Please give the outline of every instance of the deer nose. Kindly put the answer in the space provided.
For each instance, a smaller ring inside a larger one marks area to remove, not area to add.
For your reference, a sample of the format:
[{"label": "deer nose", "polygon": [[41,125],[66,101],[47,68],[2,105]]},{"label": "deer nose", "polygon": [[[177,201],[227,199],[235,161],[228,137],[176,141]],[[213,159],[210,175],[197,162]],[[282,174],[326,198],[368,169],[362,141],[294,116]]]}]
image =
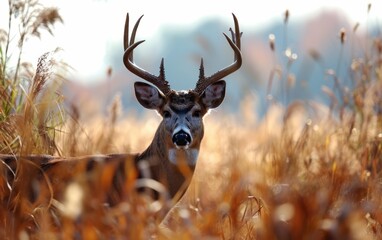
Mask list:
[{"label": "deer nose", "polygon": [[180,130],[173,135],[172,140],[175,145],[180,148],[186,148],[191,142],[191,138],[190,134],[183,130]]}]

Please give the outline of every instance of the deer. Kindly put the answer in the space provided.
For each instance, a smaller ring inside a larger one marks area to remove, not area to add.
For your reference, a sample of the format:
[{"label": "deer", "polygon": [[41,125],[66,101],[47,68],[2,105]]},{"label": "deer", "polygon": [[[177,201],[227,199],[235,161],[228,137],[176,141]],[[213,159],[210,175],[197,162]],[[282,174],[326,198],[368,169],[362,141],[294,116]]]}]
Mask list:
[{"label": "deer", "polygon": [[[154,75],[141,68],[134,62],[133,53],[136,48],[142,44],[144,40],[135,42],[138,27],[143,15],[137,20],[129,38],[129,16],[127,12],[123,38],[124,53],[123,62],[128,71],[147,82],[138,81],[134,83],[134,90],[136,98],[142,107],[156,111],[162,118],[151,143],[142,153],[130,154],[116,154],[75,157],[58,157],[42,155],[28,156],[22,156],[0,155],[0,159],[7,166],[0,169],[4,174],[0,180],[1,186],[12,186],[9,195],[16,194],[15,189],[27,188],[33,200],[41,198],[43,191],[53,194],[55,199],[63,199],[63,191],[70,182],[72,178],[78,174],[88,173],[87,178],[97,182],[92,187],[99,187],[106,192],[105,202],[113,206],[124,200],[126,177],[135,178],[137,191],[145,193],[150,187],[149,195],[155,199],[159,198],[158,193],[166,192],[170,199],[179,199],[185,191],[194,172],[204,134],[204,127],[203,118],[210,110],[218,107],[224,101],[226,86],[226,82],[221,79],[238,70],[242,66],[241,43],[241,34],[237,18],[233,13],[234,30],[230,29],[231,37],[224,33],[223,34],[234,53],[233,63],[209,76],[205,76],[202,57],[199,70],[199,78],[194,89],[178,91],[171,89],[169,83],[165,78],[164,59],[160,61],[159,75]],[[35,189],[32,185],[35,180],[31,176],[39,175],[39,180],[49,179],[50,184],[47,190]],[[25,173],[24,180],[28,185],[21,184],[17,176],[21,173]],[[111,169],[112,174],[103,174]],[[125,170],[133,167],[134,171]],[[99,184],[99,179],[104,179]],[[127,176],[133,172],[133,176]]]},{"label": "deer", "polygon": [[133,52],[144,40],[135,42],[136,33],[143,14],[137,21],[133,29],[130,39],[129,38],[129,16],[127,13],[124,34],[124,45],[125,51],[123,57],[123,61],[126,68],[132,73],[152,84],[151,85],[143,82],[135,82],[134,86],[136,98],[141,105],[145,108],[157,111],[162,118],[154,137],[153,141],[145,151],[137,156],[138,161],[144,159],[149,162],[153,174],[153,178],[167,186],[171,197],[174,197],[186,180],[179,166],[183,163],[192,171],[194,171],[204,133],[204,129],[203,118],[209,110],[218,107],[223,101],[225,94],[226,82],[222,79],[240,68],[242,64],[241,47],[241,34],[238,21],[233,13],[235,32],[230,29],[232,34],[231,38],[223,33],[234,53],[234,62],[230,65],[211,75],[206,77],[204,71],[203,58],[201,61],[199,72],[199,78],[194,89],[178,91],[172,90],[168,82],[165,78],[164,59],[161,60],[159,74],[158,76],[148,72],[136,65],[133,59]]}]

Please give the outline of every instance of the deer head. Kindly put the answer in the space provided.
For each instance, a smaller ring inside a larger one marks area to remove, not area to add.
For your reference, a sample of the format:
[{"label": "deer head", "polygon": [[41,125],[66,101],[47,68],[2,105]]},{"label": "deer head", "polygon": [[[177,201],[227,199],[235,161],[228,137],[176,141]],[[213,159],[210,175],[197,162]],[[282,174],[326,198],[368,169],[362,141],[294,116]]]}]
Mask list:
[{"label": "deer head", "polygon": [[[239,69],[242,63],[241,50],[241,35],[237,18],[233,15],[235,27],[235,31],[231,30],[231,38],[223,33],[234,53],[234,63],[210,76],[206,77],[204,73],[203,58],[201,61],[199,78],[194,89],[185,91],[176,91],[171,89],[169,84],[165,78],[164,62],[163,57],[160,64],[159,75],[156,76],[144,70],[135,64],[133,60],[133,50],[145,40],[135,42],[136,33],[141,19],[143,15],[139,18],[134,27],[129,40],[129,15],[127,14],[125,26],[124,39],[124,51],[123,61],[127,69],[134,74],[152,84],[152,85],[142,82],[136,82],[134,85],[136,98],[143,107],[156,110],[163,118],[159,128],[162,141],[166,146],[169,152],[169,161],[176,165],[176,157],[172,156],[176,150],[194,149],[198,150],[204,133],[203,122],[203,117],[210,109],[218,107],[224,99],[226,83],[222,78],[234,72]],[[196,157],[191,157],[188,164],[193,166],[196,162]],[[197,150],[193,153],[197,155]]]}]

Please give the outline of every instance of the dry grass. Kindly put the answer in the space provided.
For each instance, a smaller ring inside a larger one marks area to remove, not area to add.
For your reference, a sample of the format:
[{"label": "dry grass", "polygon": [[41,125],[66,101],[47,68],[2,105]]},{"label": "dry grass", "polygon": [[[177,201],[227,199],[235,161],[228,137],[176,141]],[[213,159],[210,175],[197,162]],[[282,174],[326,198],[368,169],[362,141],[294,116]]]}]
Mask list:
[{"label": "dry grass", "polygon": [[[115,171],[112,165],[98,165],[88,172],[82,166],[66,171],[59,169],[54,173],[59,182],[44,173],[39,165],[41,159],[22,159],[2,158],[0,182],[0,238],[5,239],[281,239],[382,239],[382,188],[381,184],[382,156],[382,118],[381,114],[382,98],[381,56],[382,50],[381,39],[374,39],[372,46],[372,54],[353,61],[351,66],[355,89],[345,90],[334,71],[329,72],[337,84],[335,89],[324,88],[323,92],[332,100],[328,106],[311,101],[305,102],[292,102],[285,108],[276,102],[271,102],[264,118],[256,117],[252,97],[244,98],[238,114],[215,112],[205,118],[206,131],[196,171],[189,188],[184,196],[165,217],[162,210],[172,206],[172,202],[165,199],[153,202],[132,190],[134,172],[127,167],[126,192],[125,201],[113,206],[104,206],[103,202],[111,183],[111,177]],[[74,106],[67,112],[68,118],[63,127],[58,127],[53,121],[57,115],[57,95],[45,95],[50,88],[46,86],[50,68],[45,54],[40,61],[37,70],[26,94],[15,93],[12,81],[3,60],[0,98],[2,105],[0,123],[2,153],[53,153],[57,155],[72,156],[101,153],[140,152],[149,144],[160,119],[153,114],[142,118],[127,114],[122,118],[118,97],[112,105],[108,119],[96,118],[84,123],[80,114],[81,110]],[[292,53],[287,60],[286,67],[276,65],[275,70],[285,80],[282,89],[287,97],[289,66],[297,59],[291,59]],[[341,30],[341,44],[346,44],[345,35]],[[290,15],[286,12],[285,25]],[[274,83],[270,82],[269,95]],[[271,50],[275,49],[271,41]],[[44,25],[44,20],[37,23]]]},{"label": "dry grass", "polygon": [[[186,194],[160,225],[148,204],[142,210],[136,201],[125,203],[131,204],[129,210],[122,211],[113,209],[99,213],[98,219],[123,219],[127,225],[136,224],[133,231],[130,227],[122,230],[116,222],[109,223],[113,227],[134,238],[148,238],[153,235],[160,239],[198,239],[203,238],[234,239],[378,239],[381,235],[381,188],[380,183],[382,140],[381,117],[374,112],[373,105],[354,111],[347,109],[341,119],[333,116],[331,108],[314,102],[308,106],[300,102],[295,102],[285,109],[278,105],[272,105],[264,118],[260,120],[253,116],[254,109],[247,98],[243,103],[240,114],[234,116],[221,113],[213,113],[206,117],[206,135],[202,145],[201,154],[193,181]],[[86,127],[92,130],[92,135],[87,134],[84,141],[78,134],[76,145],[85,147],[76,151],[80,154],[99,152],[140,151],[149,144],[159,118],[151,115],[141,119],[130,117],[116,121],[112,125],[104,123],[113,120],[97,119]],[[84,223],[81,217],[64,221],[74,228],[81,228]],[[100,226],[96,235],[105,237],[116,232],[105,231],[105,226]],[[373,82],[368,90],[372,99],[363,99],[373,103],[376,89]],[[80,215],[88,215],[86,202]],[[91,226],[96,228],[100,223],[92,218]],[[113,136],[113,145],[107,145],[109,137]],[[103,194],[95,190],[90,196]],[[118,218],[114,215],[110,216],[110,212],[121,214]],[[314,117],[308,109],[315,109]],[[95,126],[112,126],[99,129]],[[120,129],[116,133],[111,129]],[[92,146],[80,143],[87,142]],[[238,118],[242,119],[238,125]]]},{"label": "dry grass", "polygon": [[[294,105],[289,118],[285,120],[283,109],[276,106],[271,108],[264,120],[257,122],[246,122],[238,126],[233,116],[218,117],[212,115],[207,117],[206,122],[207,130],[196,172],[192,185],[184,197],[161,226],[157,220],[150,204],[132,193],[127,201],[113,208],[95,209],[96,204],[94,199],[102,198],[101,189],[85,185],[78,189],[75,185],[70,185],[66,191],[71,192],[72,197],[62,202],[63,205],[75,204],[73,208],[80,208],[75,215],[66,214],[53,221],[48,207],[43,205],[33,210],[33,218],[38,227],[24,229],[20,234],[28,234],[40,238],[72,236],[106,238],[112,236],[129,239],[146,239],[153,235],[160,239],[198,239],[202,238],[233,239],[366,239],[378,239],[381,233],[381,211],[380,162],[382,140],[376,116],[370,120],[367,134],[361,131],[360,122],[341,122],[331,119],[317,120],[309,119],[300,106]],[[148,144],[153,133],[152,115],[142,122],[134,118],[117,123],[115,127],[126,126],[117,135],[122,141],[114,142],[116,149],[126,149],[126,143],[143,143],[135,146],[130,144],[127,148],[139,150],[142,146]],[[11,211],[8,216],[3,216],[2,220],[24,221]],[[83,201],[79,204],[74,197],[85,193]],[[31,233],[26,229],[35,229]],[[230,128],[229,132],[221,131]]]},{"label": "dry grass", "polygon": [[[166,224],[171,229],[176,229],[183,234],[192,227],[192,238],[211,236],[226,239],[379,239],[381,235],[380,168],[382,140],[380,116],[372,114],[365,129],[362,120],[355,120],[350,116],[341,121],[327,117],[330,109],[321,106],[327,112],[322,119],[312,119],[300,104],[294,103],[286,111],[276,106],[271,108],[263,121],[257,123],[247,122],[239,127],[236,122],[224,123],[224,118],[207,120],[208,129],[195,179],[196,185],[180,203],[180,210],[174,210],[174,215],[170,215]],[[184,208],[194,214],[184,213]],[[221,129],[232,129],[222,133]],[[182,219],[189,215],[194,217]],[[219,138],[214,137],[219,133]]]},{"label": "dry grass", "polygon": [[[37,0],[15,1],[9,0],[8,5],[8,29],[0,31],[0,149],[0,153],[19,154],[44,153],[54,153],[56,149],[54,141],[56,131],[63,120],[64,111],[61,110],[62,98],[57,91],[62,78],[59,71],[67,71],[64,64],[56,60],[54,56],[56,51],[44,54],[38,61],[35,71],[33,65],[23,61],[24,44],[32,37],[41,37],[42,31],[47,31],[52,34],[53,25],[62,21],[57,9],[44,7]],[[50,85],[47,91],[46,85]]]}]

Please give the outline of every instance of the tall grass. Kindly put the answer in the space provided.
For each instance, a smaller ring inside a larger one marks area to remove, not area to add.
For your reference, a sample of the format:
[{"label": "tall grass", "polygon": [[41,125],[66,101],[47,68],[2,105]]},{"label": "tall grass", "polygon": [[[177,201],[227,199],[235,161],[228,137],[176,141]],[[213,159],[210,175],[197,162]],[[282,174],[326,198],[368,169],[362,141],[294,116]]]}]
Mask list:
[{"label": "tall grass", "polygon": [[[207,120],[207,133],[204,142],[195,181],[179,204],[166,217],[163,225],[175,231],[169,234],[169,238],[189,238],[194,239],[212,237],[227,239],[378,239],[382,238],[381,197],[382,125],[381,104],[382,96],[380,92],[382,80],[380,75],[381,59],[381,39],[369,37],[369,48],[363,58],[353,58],[351,66],[347,66],[340,60],[338,66],[328,72],[335,82],[334,89],[323,86],[322,91],[330,100],[329,106],[310,100],[306,102],[298,101],[288,103],[289,79],[294,75],[290,71],[290,65],[297,60],[289,50],[283,52],[286,58],[285,65],[283,59],[279,60],[271,74],[268,90],[268,99],[271,100],[267,114],[261,121],[256,121],[256,117],[249,117],[255,109],[246,107],[248,98],[243,102],[242,116],[255,121],[239,121],[228,116]],[[349,90],[343,83],[348,79],[342,79],[337,73],[340,64],[351,71],[350,77],[354,87]],[[346,33],[342,28],[339,32],[339,55],[341,60],[346,42]],[[277,99],[271,95],[272,86],[280,83],[281,98]],[[275,51],[274,35],[270,35],[270,51]],[[289,16],[288,10],[285,15],[285,25]],[[275,75],[279,78],[278,82],[273,81]],[[221,129],[230,129],[229,133]]]},{"label": "tall grass", "polygon": [[[213,113],[205,118],[206,131],[195,175],[187,192],[165,217],[160,210],[174,204],[167,200],[154,202],[129,190],[134,178],[126,179],[126,201],[114,206],[102,206],[114,169],[109,165],[100,165],[90,173],[76,169],[71,172],[58,169],[55,176],[62,179],[57,182],[48,178],[34,162],[23,165],[24,169],[13,172],[7,167],[12,167],[12,159],[3,159],[1,167],[2,175],[0,179],[0,236],[6,239],[256,239],[380,239],[382,235],[382,198],[381,175],[382,149],[381,88],[382,38],[369,38],[370,48],[364,57],[352,60],[351,66],[342,66],[350,69],[354,88],[345,89],[335,71],[328,72],[337,83],[335,89],[323,87],[323,93],[331,99],[328,106],[314,101],[289,103],[288,89],[292,87],[290,64],[297,60],[291,51],[281,51],[286,58],[275,65],[273,73],[280,77],[282,99],[271,98],[267,112],[263,118],[257,117],[251,97],[244,97],[238,115],[226,113]],[[1,153],[56,153],[58,148],[63,156],[73,156],[98,153],[140,152],[150,143],[159,120],[153,114],[140,119],[131,114],[122,119],[118,97],[110,108],[110,117],[106,119],[99,117],[83,123],[79,109],[73,105],[66,114],[70,116],[61,129],[62,136],[57,135],[55,118],[63,114],[56,93],[49,95],[43,91],[47,81],[51,79],[49,54],[43,55],[38,64],[36,73],[26,88],[20,77],[24,65],[16,63],[17,68],[11,68],[6,54],[2,58],[1,105],[5,106],[1,111]],[[339,45],[349,44],[345,41],[346,32],[340,31]],[[272,88],[276,82],[269,82],[268,95],[272,94]],[[289,23],[289,12],[285,13],[285,24]],[[59,198],[52,198],[53,191],[58,191]],[[10,2],[11,14],[17,9]],[[271,40],[271,52],[277,49]],[[2,53],[6,53],[6,47],[1,46]],[[9,69],[18,70],[17,75]],[[46,102],[55,103],[47,106]]]},{"label": "tall grass", "polygon": [[[60,108],[62,98],[57,91],[60,74],[59,70],[63,68],[63,64],[54,59],[54,55],[55,51],[42,55],[38,62],[37,69],[33,70],[33,64],[23,61],[23,55],[25,43],[32,38],[36,37],[40,38],[42,32],[46,31],[53,34],[53,26],[58,22],[63,22],[56,8],[47,8],[40,4],[38,0],[16,1],[8,0],[8,29],[1,29],[0,34],[0,128],[0,152],[13,154],[50,153],[55,153],[56,151],[54,136],[56,133],[57,127],[63,120],[63,112]],[[49,90],[45,89],[49,84]]]}]

